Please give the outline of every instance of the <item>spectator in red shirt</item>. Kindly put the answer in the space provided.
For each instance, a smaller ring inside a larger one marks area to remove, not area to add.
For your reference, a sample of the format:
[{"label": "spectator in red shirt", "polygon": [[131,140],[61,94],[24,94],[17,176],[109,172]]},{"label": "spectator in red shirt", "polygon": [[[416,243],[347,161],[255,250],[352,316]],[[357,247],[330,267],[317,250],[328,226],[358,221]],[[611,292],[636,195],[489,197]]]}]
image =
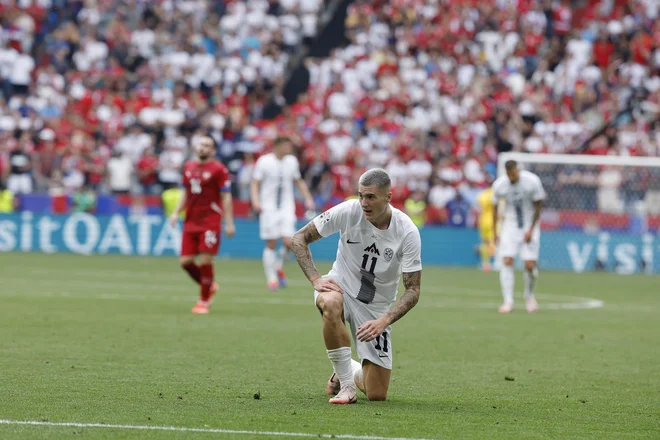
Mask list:
[{"label": "spectator in red shirt", "polygon": [[600,68],[604,68],[608,67],[612,59],[612,55],[614,52],[614,44],[610,41],[606,32],[602,31],[599,35],[599,39],[593,43],[593,57],[595,62]]},{"label": "spectator in red shirt", "polygon": [[141,186],[143,194],[156,194],[158,189],[156,185],[158,182],[159,160],[158,156],[155,153],[153,148],[150,147],[145,149],[137,164],[137,169],[138,181]]},{"label": "spectator in red shirt", "polygon": [[647,65],[652,51],[653,43],[652,38],[649,33],[644,30],[640,30],[633,38],[631,42],[631,49],[633,57],[634,62],[643,65]]}]

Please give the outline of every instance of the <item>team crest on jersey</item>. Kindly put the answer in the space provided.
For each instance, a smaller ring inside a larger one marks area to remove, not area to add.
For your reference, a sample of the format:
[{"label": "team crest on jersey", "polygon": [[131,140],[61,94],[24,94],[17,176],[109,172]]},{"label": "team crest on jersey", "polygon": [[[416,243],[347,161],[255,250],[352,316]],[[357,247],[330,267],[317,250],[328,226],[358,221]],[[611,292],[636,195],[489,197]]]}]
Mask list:
[{"label": "team crest on jersey", "polygon": [[211,177],[211,173],[209,172],[203,172],[202,177],[204,179],[209,179]]},{"label": "team crest on jersey", "polygon": [[389,262],[392,258],[394,254],[392,249],[388,247],[389,248],[386,248],[384,252],[384,256],[385,260]]},{"label": "team crest on jersey", "polygon": [[376,243],[371,243],[373,244],[364,249],[364,251],[370,253],[374,253],[379,256],[380,256],[380,253],[375,244]]}]

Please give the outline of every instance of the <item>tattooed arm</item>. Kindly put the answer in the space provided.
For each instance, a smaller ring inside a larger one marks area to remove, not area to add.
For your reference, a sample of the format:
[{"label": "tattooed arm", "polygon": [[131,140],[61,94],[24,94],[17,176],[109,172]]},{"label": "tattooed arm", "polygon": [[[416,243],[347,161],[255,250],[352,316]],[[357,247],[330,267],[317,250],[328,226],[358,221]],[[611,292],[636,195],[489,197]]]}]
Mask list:
[{"label": "tattooed arm", "polygon": [[416,305],[420,297],[421,281],[421,270],[415,272],[403,273],[403,282],[405,290],[404,293],[395,304],[384,316],[389,325],[397,321],[401,318]]},{"label": "tattooed arm", "polygon": [[309,244],[322,238],[313,222],[309,222],[309,223],[293,235],[291,242],[291,247],[299,265],[309,281],[313,284],[316,280],[320,278],[320,274],[314,264],[312,257],[311,251],[309,248]]},{"label": "tattooed arm", "polygon": [[305,275],[312,284],[315,290],[319,292],[335,291],[341,293],[342,291],[335,281],[328,278],[322,278],[314,264],[309,244],[322,238],[312,220],[292,237],[292,249],[299,265]]},{"label": "tattooed arm", "polygon": [[403,281],[405,289],[404,293],[391,309],[380,318],[366,322],[360,326],[356,332],[356,336],[360,342],[369,342],[382,334],[388,326],[397,321],[402,317],[416,305],[420,295],[421,271],[403,273]]}]

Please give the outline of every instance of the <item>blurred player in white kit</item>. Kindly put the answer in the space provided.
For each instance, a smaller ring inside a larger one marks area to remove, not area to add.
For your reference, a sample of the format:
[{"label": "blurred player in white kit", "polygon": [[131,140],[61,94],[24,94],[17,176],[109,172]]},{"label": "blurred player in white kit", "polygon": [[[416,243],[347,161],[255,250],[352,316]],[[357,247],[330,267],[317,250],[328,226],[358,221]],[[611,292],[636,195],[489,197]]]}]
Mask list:
[{"label": "blurred player in white kit", "polygon": [[[297,186],[305,199],[306,210],[315,210],[313,199],[305,182],[301,177],[299,163],[296,157],[292,155],[293,147],[291,140],[285,137],[278,137],[274,142],[273,151],[260,157],[255,164],[251,184],[251,201],[254,211],[259,215],[260,233],[260,238],[266,242],[262,257],[264,269],[269,289],[273,291],[286,286],[286,278],[283,267],[291,248],[291,238],[296,230],[296,211],[294,195],[294,182]],[[278,240],[282,241],[283,246],[276,250]]]},{"label": "blurred player in white kit", "polygon": [[514,310],[514,287],[515,283],[514,264],[515,257],[519,254],[521,259],[524,263],[524,295],[527,312],[532,313],[537,312],[538,306],[534,296],[534,287],[538,272],[537,264],[540,246],[540,214],[543,202],[546,196],[540,179],[537,175],[525,170],[519,170],[517,162],[510,160],[505,163],[506,175],[498,178],[493,184],[493,224],[497,225],[498,213],[498,204],[501,199],[505,200],[505,211],[501,227],[501,235],[495,227],[495,241],[498,245],[498,256],[502,259],[500,273],[500,281],[503,299],[503,304],[499,309],[499,313],[508,313]]},{"label": "blurred player in white kit", "polygon": [[[417,304],[420,295],[421,273],[421,242],[419,230],[406,214],[390,205],[392,195],[390,178],[384,169],[370,169],[361,176],[359,182],[358,200],[345,201],[318,216],[295,234],[292,241],[294,253],[301,268],[314,287],[314,302],[322,316],[324,342],[333,368],[326,390],[332,397],[329,402],[335,404],[356,403],[358,387],[371,400],[386,400],[392,369],[393,346],[391,325],[402,317]],[[340,231],[336,260],[327,276],[321,276],[313,263],[308,244]],[[397,301],[398,283],[402,275],[405,291]],[[351,353],[351,338],[361,362],[353,361]],[[346,323],[350,324],[351,334],[347,331]]]}]

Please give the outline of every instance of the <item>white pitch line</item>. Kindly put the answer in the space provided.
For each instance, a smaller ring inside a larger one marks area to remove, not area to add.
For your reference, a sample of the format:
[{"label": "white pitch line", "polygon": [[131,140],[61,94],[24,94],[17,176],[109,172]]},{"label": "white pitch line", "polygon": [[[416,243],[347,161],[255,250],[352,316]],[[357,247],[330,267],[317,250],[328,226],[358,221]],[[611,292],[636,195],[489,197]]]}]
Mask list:
[{"label": "white pitch line", "polygon": [[0,419],[0,425],[25,425],[38,426],[61,427],[90,428],[103,428],[133,430],[169,431],[184,432],[213,433],[225,434],[244,435],[273,436],[288,437],[327,438],[366,440],[427,440],[420,438],[383,437],[377,436],[368,436],[345,434],[318,434],[294,432],[281,432],[237,430],[210,428],[194,428],[167,426],[122,425],[91,423],[57,422],[29,421],[24,421],[4,420]]}]

